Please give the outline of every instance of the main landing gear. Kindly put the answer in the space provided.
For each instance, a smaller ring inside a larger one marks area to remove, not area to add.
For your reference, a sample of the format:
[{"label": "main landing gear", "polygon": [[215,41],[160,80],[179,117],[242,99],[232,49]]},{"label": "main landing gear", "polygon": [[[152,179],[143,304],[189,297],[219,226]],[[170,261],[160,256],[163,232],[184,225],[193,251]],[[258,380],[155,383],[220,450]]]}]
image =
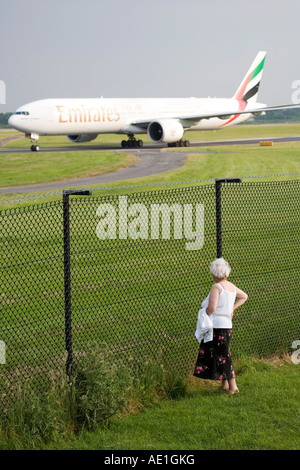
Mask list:
[{"label": "main landing gear", "polygon": [[190,141],[188,140],[181,140],[176,142],[170,143],[168,143],[168,147],[189,147],[190,145]]},{"label": "main landing gear", "polygon": [[129,138],[126,142],[124,139],[121,143],[122,148],[139,148],[143,147],[143,142],[144,141],[135,139],[134,135],[133,134],[129,134]]}]

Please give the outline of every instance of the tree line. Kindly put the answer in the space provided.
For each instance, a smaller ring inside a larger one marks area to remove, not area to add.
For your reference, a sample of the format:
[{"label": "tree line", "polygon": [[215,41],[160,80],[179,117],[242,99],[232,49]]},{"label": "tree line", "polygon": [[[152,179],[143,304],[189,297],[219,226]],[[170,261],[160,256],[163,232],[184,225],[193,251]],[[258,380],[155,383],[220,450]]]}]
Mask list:
[{"label": "tree line", "polygon": [[253,123],[256,124],[263,123],[261,124],[274,123],[285,123],[300,122],[300,108],[298,109],[291,109],[271,111],[267,112],[265,115],[261,116],[256,116],[255,115],[254,120],[251,120],[245,122],[249,124]]},{"label": "tree line", "polygon": [[6,113],[0,113],[0,127],[3,128],[9,127],[8,125],[8,121],[9,117],[14,113],[9,113],[10,112]]}]

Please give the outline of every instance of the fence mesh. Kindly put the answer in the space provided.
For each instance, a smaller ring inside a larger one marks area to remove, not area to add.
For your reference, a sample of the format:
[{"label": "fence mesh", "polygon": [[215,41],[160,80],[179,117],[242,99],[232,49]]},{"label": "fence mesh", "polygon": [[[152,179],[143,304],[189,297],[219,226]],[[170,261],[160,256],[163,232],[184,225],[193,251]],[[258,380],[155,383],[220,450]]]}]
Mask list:
[{"label": "fence mesh", "polygon": [[231,279],[243,288],[249,295],[249,300],[237,313],[233,350],[239,350],[247,354],[255,353],[265,355],[278,351],[287,351],[293,340],[300,337],[300,311],[296,293],[299,280],[300,253],[299,248],[300,208],[299,181],[276,181],[274,182],[247,182],[237,185],[222,184],[222,236],[224,257],[229,259],[233,269]]},{"label": "fence mesh", "polygon": [[[0,364],[2,398],[12,396],[14,388],[33,378],[41,386],[46,386],[44,372],[61,366],[66,361],[66,334],[74,356],[85,349],[90,341],[106,342],[116,354],[132,358],[151,356],[185,375],[192,371],[199,347],[194,334],[199,306],[209,292],[212,281],[208,267],[217,254],[216,222],[221,213],[223,255],[232,266],[231,281],[249,294],[249,301],[235,314],[232,347],[233,354],[268,354],[288,349],[294,340],[300,338],[300,327],[297,288],[299,284],[299,221],[300,189],[298,180],[293,181],[221,183],[221,207],[216,209],[216,189],[214,183],[192,185],[181,188],[149,191],[130,194],[75,197],[69,197],[69,250],[66,251],[64,232],[64,209],[62,201],[1,211],[1,306],[0,339],[6,346],[6,364]],[[71,322],[65,330],[66,295],[70,295]],[[70,286],[66,289],[66,256],[69,264]],[[202,228],[204,219],[204,240]]]}]

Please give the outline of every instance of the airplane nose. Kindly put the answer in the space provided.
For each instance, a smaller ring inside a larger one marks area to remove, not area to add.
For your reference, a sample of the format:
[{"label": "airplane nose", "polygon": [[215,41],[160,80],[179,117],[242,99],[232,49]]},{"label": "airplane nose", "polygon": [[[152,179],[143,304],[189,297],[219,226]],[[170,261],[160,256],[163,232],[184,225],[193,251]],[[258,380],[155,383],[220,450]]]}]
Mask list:
[{"label": "airplane nose", "polygon": [[19,116],[13,115],[8,119],[8,122],[9,126],[16,130],[20,131],[21,132],[26,131],[24,131],[24,127],[22,122],[20,122]]},{"label": "airplane nose", "polygon": [[8,124],[12,127],[14,127],[14,115],[12,115],[8,120]]}]

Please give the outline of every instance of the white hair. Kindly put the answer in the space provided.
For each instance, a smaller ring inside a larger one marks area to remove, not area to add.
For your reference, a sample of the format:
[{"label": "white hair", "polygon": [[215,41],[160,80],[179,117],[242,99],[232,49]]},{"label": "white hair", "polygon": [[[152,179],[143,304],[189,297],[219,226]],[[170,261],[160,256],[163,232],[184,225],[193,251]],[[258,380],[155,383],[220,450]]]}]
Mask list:
[{"label": "white hair", "polygon": [[210,267],[210,271],[212,275],[218,279],[227,278],[228,278],[229,275],[231,271],[231,268],[228,263],[224,258],[217,258],[211,263]]}]

